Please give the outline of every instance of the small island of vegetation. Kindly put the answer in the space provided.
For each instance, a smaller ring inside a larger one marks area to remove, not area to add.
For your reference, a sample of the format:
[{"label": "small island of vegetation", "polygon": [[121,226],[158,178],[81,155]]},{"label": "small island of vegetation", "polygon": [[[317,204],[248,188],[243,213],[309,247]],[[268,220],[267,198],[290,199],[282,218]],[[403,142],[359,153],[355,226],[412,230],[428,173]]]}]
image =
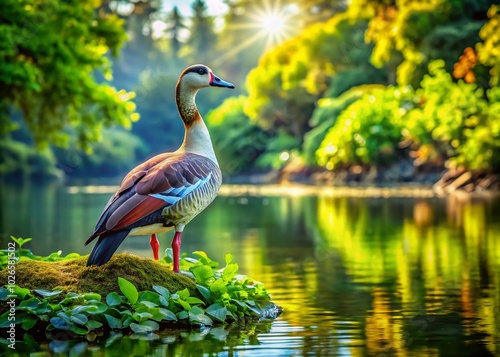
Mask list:
[{"label": "small island of vegetation", "polygon": [[[13,258],[7,249],[0,251],[0,281],[9,283],[0,288],[0,301],[15,299],[14,311],[9,310],[9,304],[3,304],[0,319],[0,328],[9,328],[11,321],[8,316],[15,315],[15,323],[30,334],[49,338],[52,333],[64,331],[74,338],[81,335],[91,338],[113,330],[118,330],[148,335],[157,332],[163,327],[185,328],[191,326],[210,326],[235,322],[250,323],[267,318],[276,318],[281,312],[281,308],[272,303],[269,295],[262,284],[246,276],[237,275],[238,267],[230,254],[226,255],[225,266],[219,269],[219,263],[211,260],[204,252],[193,252],[194,257],[184,256],[181,261],[182,275],[171,272],[169,254],[159,262],[129,254],[119,254],[113,257],[109,263],[102,266],[85,267],[87,257],[73,253],[62,257],[60,251],[45,257],[34,255],[30,250],[21,247],[31,239],[13,238],[18,247]],[[9,281],[9,265],[11,259],[15,260],[15,284]]]}]

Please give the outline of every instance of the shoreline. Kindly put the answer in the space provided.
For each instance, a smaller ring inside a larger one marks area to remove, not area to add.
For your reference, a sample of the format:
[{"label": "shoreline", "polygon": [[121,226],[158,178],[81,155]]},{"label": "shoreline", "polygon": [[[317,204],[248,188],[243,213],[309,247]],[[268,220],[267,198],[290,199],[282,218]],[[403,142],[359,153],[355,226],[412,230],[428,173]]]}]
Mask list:
[{"label": "shoreline", "polygon": [[[223,184],[219,192],[219,196],[292,196],[336,196],[386,198],[394,197],[437,198],[452,196],[463,199],[492,199],[500,197],[500,192],[491,190],[487,190],[478,192],[468,192],[461,190],[455,190],[451,192],[445,192],[441,190],[436,190],[432,185],[411,183],[386,186],[362,185],[328,186],[304,184],[300,183],[262,184],[241,184],[230,183]],[[87,185],[85,186],[67,186],[66,188],[69,194],[87,193],[98,194],[114,194],[119,187],[116,185]]]}]

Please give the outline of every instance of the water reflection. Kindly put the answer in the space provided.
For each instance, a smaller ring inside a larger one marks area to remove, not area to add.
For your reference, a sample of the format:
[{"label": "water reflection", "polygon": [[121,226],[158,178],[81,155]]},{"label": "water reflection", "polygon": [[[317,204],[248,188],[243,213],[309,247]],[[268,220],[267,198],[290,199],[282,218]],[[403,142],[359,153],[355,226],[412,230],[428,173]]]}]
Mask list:
[{"label": "water reflection", "polygon": [[[320,195],[270,197],[264,196],[221,196],[186,228],[183,252],[202,250],[221,262],[225,253],[231,252],[239,263],[241,271],[264,282],[278,304],[286,309],[280,320],[270,324],[263,324],[246,331],[234,326],[230,328],[189,332],[165,331],[153,342],[140,341],[130,337],[118,338],[112,343],[90,343],[84,355],[106,350],[106,356],[132,351],[137,355],[194,356],[337,356],[459,356],[500,354],[500,228],[498,200],[485,201],[427,198],[382,198],[345,197]],[[73,251],[86,253],[91,249],[81,246],[110,194],[69,193],[64,188],[52,186],[44,189],[31,188],[18,191],[12,187],[2,192],[2,246],[8,234],[34,237],[32,249],[42,255],[60,249],[65,253]],[[126,240],[122,249],[150,256],[148,240],[140,237]],[[165,234],[160,238],[164,247],[168,246],[171,235]]]}]

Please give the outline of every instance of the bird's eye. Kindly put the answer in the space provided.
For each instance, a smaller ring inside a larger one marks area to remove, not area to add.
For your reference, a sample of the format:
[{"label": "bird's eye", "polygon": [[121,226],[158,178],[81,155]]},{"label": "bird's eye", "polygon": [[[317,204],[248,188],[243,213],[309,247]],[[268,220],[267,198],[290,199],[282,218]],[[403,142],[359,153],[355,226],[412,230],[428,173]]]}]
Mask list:
[{"label": "bird's eye", "polygon": [[201,75],[205,74],[206,72],[204,68],[200,68],[199,70],[198,68],[198,73]]}]

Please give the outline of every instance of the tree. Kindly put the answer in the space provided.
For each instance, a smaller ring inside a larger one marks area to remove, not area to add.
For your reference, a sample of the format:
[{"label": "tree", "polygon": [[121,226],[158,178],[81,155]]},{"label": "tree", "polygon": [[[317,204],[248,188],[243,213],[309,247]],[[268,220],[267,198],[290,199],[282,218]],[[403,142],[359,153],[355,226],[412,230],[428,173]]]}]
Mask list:
[{"label": "tree", "polygon": [[184,20],[177,7],[178,6],[174,6],[173,10],[169,15],[167,20],[168,26],[166,30],[167,34],[170,39],[171,47],[172,54],[174,59],[178,57],[179,51],[181,46],[180,35],[181,31],[187,27],[184,23]]},{"label": "tree", "polygon": [[110,51],[116,55],[125,38],[122,21],[115,15],[96,11],[101,1],[82,2],[77,0],[5,0],[0,3],[0,117],[3,132],[15,130],[16,124],[11,114],[16,109],[20,110],[23,118],[36,143],[42,145],[53,144],[67,146],[71,135],[75,135],[79,146],[86,148],[90,142],[98,140],[103,127],[115,124],[130,126],[131,121],[137,119],[137,115],[133,113],[136,106],[130,101],[134,94],[123,90],[118,91],[104,82],[99,84],[94,77],[94,72],[104,72],[105,76],[110,76],[110,63],[105,55]]},{"label": "tree", "polygon": [[349,7],[350,16],[354,18],[364,18],[369,21],[368,28],[365,34],[366,41],[375,45],[371,58],[372,63],[379,68],[383,67],[388,71],[390,84],[411,84],[416,88],[426,71],[428,64],[434,59],[444,59],[449,71],[467,45],[479,41],[478,32],[480,28],[486,21],[486,10],[496,1],[480,0],[482,1],[466,0],[449,2],[444,0],[419,0],[415,1],[393,0],[386,1],[372,0],[354,0]]},{"label": "tree", "polygon": [[214,30],[213,19],[207,15],[207,6],[204,0],[195,0],[192,5],[193,14],[192,21],[190,28],[190,36],[187,43],[191,46],[190,53],[188,57],[197,62],[208,63],[214,58],[216,57],[215,48],[216,36]]},{"label": "tree", "polygon": [[250,118],[266,128],[281,128],[292,136],[301,140],[306,132],[310,130],[310,120],[318,99],[326,94],[336,96],[353,86],[369,83],[386,83],[384,71],[374,68],[368,61],[372,47],[363,43],[363,35],[368,21],[362,20],[354,21],[341,12],[325,23],[314,24],[308,27],[299,35],[287,41],[264,54],[257,67],[250,72],[247,81],[249,100],[244,111]]},{"label": "tree", "polygon": [[489,82],[492,87],[498,85],[500,81],[500,6],[494,4],[488,11],[489,20],[481,29],[479,35],[483,41],[477,44],[476,45],[476,50],[478,54],[478,60],[484,65],[490,68],[489,73],[490,78]]}]

